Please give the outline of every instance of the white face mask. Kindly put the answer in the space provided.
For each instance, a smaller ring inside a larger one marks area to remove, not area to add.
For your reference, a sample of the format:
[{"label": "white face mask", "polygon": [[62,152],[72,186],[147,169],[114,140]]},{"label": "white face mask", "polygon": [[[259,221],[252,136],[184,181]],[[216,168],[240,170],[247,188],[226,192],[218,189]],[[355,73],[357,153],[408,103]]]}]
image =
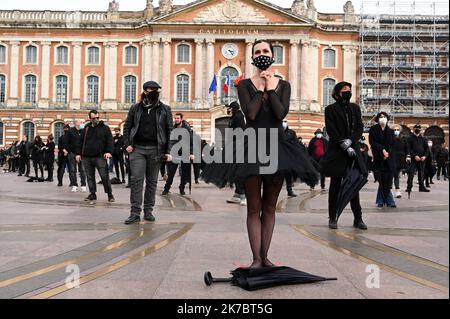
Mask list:
[{"label": "white face mask", "polygon": [[396,137],[400,136],[400,131],[396,131],[398,130],[394,131],[395,136],[398,136]]},{"label": "white face mask", "polygon": [[379,118],[379,124],[382,125],[386,125],[387,123],[387,118]]},{"label": "white face mask", "polygon": [[431,147],[432,147],[433,144],[432,143],[428,143],[428,146]]},{"label": "white face mask", "polygon": [[320,133],[319,133],[315,135],[317,136],[316,137],[319,139],[323,137],[324,136]]},{"label": "white face mask", "polygon": [[282,122],[282,125],[283,129],[286,129],[288,125],[287,126],[287,122]]}]

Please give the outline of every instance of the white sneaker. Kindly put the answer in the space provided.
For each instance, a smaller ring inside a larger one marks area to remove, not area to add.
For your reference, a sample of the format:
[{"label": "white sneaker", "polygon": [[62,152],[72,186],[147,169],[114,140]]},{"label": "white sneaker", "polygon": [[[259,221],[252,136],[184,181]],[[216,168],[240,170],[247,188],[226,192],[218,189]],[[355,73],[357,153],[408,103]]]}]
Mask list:
[{"label": "white sneaker", "polygon": [[237,204],[241,203],[241,199],[238,197],[234,196],[230,199],[226,200],[227,203],[237,203]]},{"label": "white sneaker", "polygon": [[82,193],[86,193],[87,191],[87,190],[86,186],[82,186],[81,189]]},{"label": "white sneaker", "polygon": [[247,206],[247,200],[248,199],[244,198],[240,200],[240,205],[243,206]]},{"label": "white sneaker", "polygon": [[396,198],[401,198],[402,196],[401,192],[398,190],[396,193]]},{"label": "white sneaker", "polygon": [[71,192],[77,192],[78,188],[77,186],[73,186],[71,190]]}]

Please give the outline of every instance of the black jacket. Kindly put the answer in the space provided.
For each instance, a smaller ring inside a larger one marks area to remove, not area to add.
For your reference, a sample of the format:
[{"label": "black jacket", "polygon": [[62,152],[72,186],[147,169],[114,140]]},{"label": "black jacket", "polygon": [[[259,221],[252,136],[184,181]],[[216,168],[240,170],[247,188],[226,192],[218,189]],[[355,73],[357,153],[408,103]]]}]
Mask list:
[{"label": "black jacket", "polygon": [[329,142],[327,151],[320,161],[321,173],[326,176],[333,177],[343,177],[347,167],[351,161],[346,151],[342,150],[340,146],[341,141],[345,139],[351,139],[352,143],[351,147],[355,150],[356,156],[356,163],[362,173],[367,175],[367,169],[362,155],[359,148],[359,141],[363,133],[364,126],[363,125],[361,111],[358,105],[353,103],[349,103],[349,119],[351,124],[348,123],[345,107],[338,102],[335,102],[325,108],[325,120],[326,130],[329,137]]},{"label": "black jacket", "polygon": [[53,163],[55,158],[54,156],[55,144],[54,142],[50,142],[48,141],[45,145],[44,151],[43,155],[44,163],[49,164]]},{"label": "black jacket", "polygon": [[[386,126],[385,130],[383,131],[380,125],[376,124],[370,128],[369,135],[369,141],[371,148],[373,159],[372,167],[373,171],[383,170],[386,172],[394,173],[396,170],[396,166],[395,151],[394,147],[395,139],[394,130]],[[389,157],[384,161],[383,149],[389,153]]]},{"label": "black jacket", "polygon": [[397,170],[404,169],[406,168],[406,155],[409,153],[407,143],[405,138],[401,137],[402,138],[395,138],[394,143],[394,150],[396,158],[396,166]]},{"label": "black jacket", "polygon": [[[182,148],[180,149],[179,150],[177,155],[181,157],[183,150],[184,147],[189,147],[189,155],[193,155],[193,145],[194,133],[193,131],[186,121],[183,120],[181,123],[181,127],[178,127],[187,130],[189,134],[189,146],[187,142],[188,141],[183,141]],[[177,137],[177,139],[170,139],[170,149],[172,149],[174,145],[181,141],[182,139],[182,135],[176,136],[175,135],[171,137],[173,138]],[[173,129],[176,129],[175,125]]]},{"label": "black jacket", "polygon": [[[160,101],[157,107],[156,114],[158,126],[157,135],[158,145],[158,149],[160,158],[164,158],[164,154],[170,154],[171,149],[170,140],[170,135],[173,128],[173,124],[172,115],[170,107],[166,105],[161,102]],[[129,145],[134,146],[134,138],[138,130],[141,116],[143,109],[141,106],[141,103],[137,103],[130,108],[127,118],[124,125],[124,146],[125,150]]]},{"label": "black jacket", "polygon": [[[59,138],[58,143],[58,156],[63,156],[63,150],[65,149],[67,150],[69,132],[67,131]],[[80,141],[77,141],[77,146],[79,142]]]},{"label": "black jacket", "polygon": [[440,146],[436,149],[436,161],[438,166],[444,166],[449,160],[449,152],[444,148]]},{"label": "black jacket", "polygon": [[32,146],[33,148],[33,144],[34,143],[30,142],[21,141],[18,145],[18,152],[21,158],[29,158],[31,154]]},{"label": "black jacket", "polygon": [[124,149],[124,139],[123,135],[119,135],[119,136],[114,135],[113,138],[114,145],[114,149],[113,153],[115,156],[119,156],[123,155]]},{"label": "black jacket", "polygon": [[33,162],[42,162],[43,160],[43,152],[42,148],[44,147],[44,143],[42,142],[39,143],[35,141],[32,145],[31,160],[32,158]]},{"label": "black jacket", "polygon": [[114,149],[113,142],[112,134],[110,129],[102,120],[98,125],[94,126],[90,123],[86,124],[85,128],[81,132],[80,137],[76,146],[75,151],[76,155],[80,155],[83,157],[101,157],[105,154],[108,153],[112,154]]},{"label": "black jacket", "polygon": [[420,157],[424,156],[428,157],[429,155],[429,148],[427,142],[427,140],[422,136],[421,135],[417,136],[413,134],[407,138],[408,147],[409,155],[411,156],[411,160],[414,161],[415,156],[419,156]]},{"label": "black jacket", "polygon": [[66,143],[64,148],[70,153],[75,153],[75,150],[80,139],[81,131],[82,130],[77,130],[77,128],[75,127],[73,127],[69,129],[67,139],[67,143]]}]

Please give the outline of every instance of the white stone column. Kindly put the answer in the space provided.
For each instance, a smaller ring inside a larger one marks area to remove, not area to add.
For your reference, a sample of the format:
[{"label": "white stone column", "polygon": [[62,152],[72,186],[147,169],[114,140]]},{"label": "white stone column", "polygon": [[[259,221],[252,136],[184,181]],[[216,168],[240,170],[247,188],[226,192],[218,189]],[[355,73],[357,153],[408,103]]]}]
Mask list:
[{"label": "white stone column", "polygon": [[73,60],[72,83],[72,94],[70,104],[70,109],[80,109],[81,107],[81,68],[82,46],[82,42],[72,42],[73,54]]},{"label": "white stone column", "polygon": [[146,38],[141,42],[142,50],[142,74],[141,85],[147,81],[151,79],[152,71],[152,53],[153,49],[151,40],[147,38]]},{"label": "white stone column", "polygon": [[318,49],[319,45],[317,41],[302,41],[301,64],[301,86],[300,84],[301,91],[301,109],[304,110],[320,111],[320,106],[318,96],[318,72],[319,64]]},{"label": "white stone column", "polygon": [[203,104],[203,94],[204,90],[203,79],[203,47],[204,39],[195,39],[196,46],[195,63],[195,91],[194,108],[198,109],[202,108]]},{"label": "white stone column", "polygon": [[[206,67],[207,85],[206,89],[208,96],[207,100],[210,108],[214,106],[214,93],[209,93],[209,87],[213,78],[213,76],[215,73],[214,64],[215,54],[214,49],[215,51],[215,40],[213,39],[208,39],[206,40],[207,44],[207,65]],[[219,86],[220,82],[219,78],[217,78],[217,86]]]},{"label": "white stone column", "polygon": [[158,39],[153,39],[152,42],[153,47],[152,54],[152,73],[149,79],[145,79],[146,81],[151,80],[155,81],[159,83],[160,81],[160,40]]},{"label": "white stone column", "polygon": [[320,112],[321,110],[319,99],[319,94],[318,90],[319,86],[319,48],[320,46],[318,41],[312,41],[311,44],[311,81],[311,97],[310,110],[313,111]]},{"label": "white stone column", "polygon": [[162,89],[162,101],[169,105],[171,101],[171,73],[171,38],[163,38],[163,56],[164,58],[162,62],[162,85],[161,83]]},{"label": "white stone column", "polygon": [[343,68],[343,80],[348,82],[352,84],[354,93],[358,91],[357,90],[358,82],[357,84],[358,75],[357,56],[359,48],[355,45],[342,45],[343,53],[343,59],[344,63]]},{"label": "white stone column", "polygon": [[7,100],[7,107],[17,107],[19,98],[18,95],[19,71],[19,53],[20,41],[10,41],[11,56],[10,65],[10,71],[9,92],[9,96]]},{"label": "white stone column", "polygon": [[245,61],[245,78],[251,78],[253,75],[253,68],[254,68],[252,64],[252,49],[254,41],[254,39],[247,39],[245,40],[246,44]]},{"label": "white stone column", "polygon": [[40,98],[37,105],[41,108],[49,108],[49,101],[50,67],[50,53],[51,43],[52,42],[48,41],[41,42],[42,47],[41,78],[41,87]]},{"label": "white stone column", "polygon": [[102,82],[104,89],[104,97],[102,105],[102,109],[117,109],[117,93],[116,95],[117,87],[117,52],[118,42],[109,42],[104,45],[105,51],[104,76],[104,80]]},{"label": "white stone column", "polygon": [[291,40],[290,43],[291,47],[290,48],[290,52],[289,79],[291,86],[291,97],[290,110],[299,110],[298,95],[298,82],[299,74],[298,70],[299,66],[298,59],[298,50],[299,40]]}]

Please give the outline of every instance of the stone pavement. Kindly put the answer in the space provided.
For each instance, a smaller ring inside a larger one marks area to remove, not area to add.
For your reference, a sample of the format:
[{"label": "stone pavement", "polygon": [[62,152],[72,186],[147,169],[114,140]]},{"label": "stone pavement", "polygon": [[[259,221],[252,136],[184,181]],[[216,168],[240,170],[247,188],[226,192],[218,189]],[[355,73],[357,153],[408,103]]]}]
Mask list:
[{"label": "stone pavement", "polygon": [[[237,265],[251,263],[251,254],[246,231],[246,208],[235,204],[226,204],[225,200],[234,193],[229,189],[219,189],[203,183],[193,186],[192,195],[178,196],[178,179],[174,183],[173,192],[168,196],[157,196],[156,223],[145,223],[127,226],[123,224],[129,213],[129,190],[123,185],[113,185],[116,202],[109,204],[105,194],[98,192],[98,201],[94,206],[82,200],[87,194],[71,193],[68,186],[58,187],[53,183],[26,183],[26,178],[10,173],[0,173],[0,298],[239,298],[265,299],[270,298],[448,298],[449,222],[448,182],[435,181],[431,193],[418,193],[416,188],[410,200],[404,197],[397,200],[398,209],[375,208],[376,185],[371,179],[361,193],[364,218],[370,229],[366,232],[352,229],[352,213],[346,209],[341,217],[338,230],[329,230],[327,226],[327,193],[319,190],[311,191],[302,184],[296,184],[294,191],[301,196],[288,199],[283,188],[277,208],[277,219],[269,257],[275,262],[326,277],[337,277],[339,280],[312,284],[280,287],[249,292],[225,283],[204,286],[203,273],[210,270],[215,277],[226,277]],[[80,271],[79,288],[73,288],[70,284],[76,270]],[[159,182],[159,195],[164,182]]]}]

